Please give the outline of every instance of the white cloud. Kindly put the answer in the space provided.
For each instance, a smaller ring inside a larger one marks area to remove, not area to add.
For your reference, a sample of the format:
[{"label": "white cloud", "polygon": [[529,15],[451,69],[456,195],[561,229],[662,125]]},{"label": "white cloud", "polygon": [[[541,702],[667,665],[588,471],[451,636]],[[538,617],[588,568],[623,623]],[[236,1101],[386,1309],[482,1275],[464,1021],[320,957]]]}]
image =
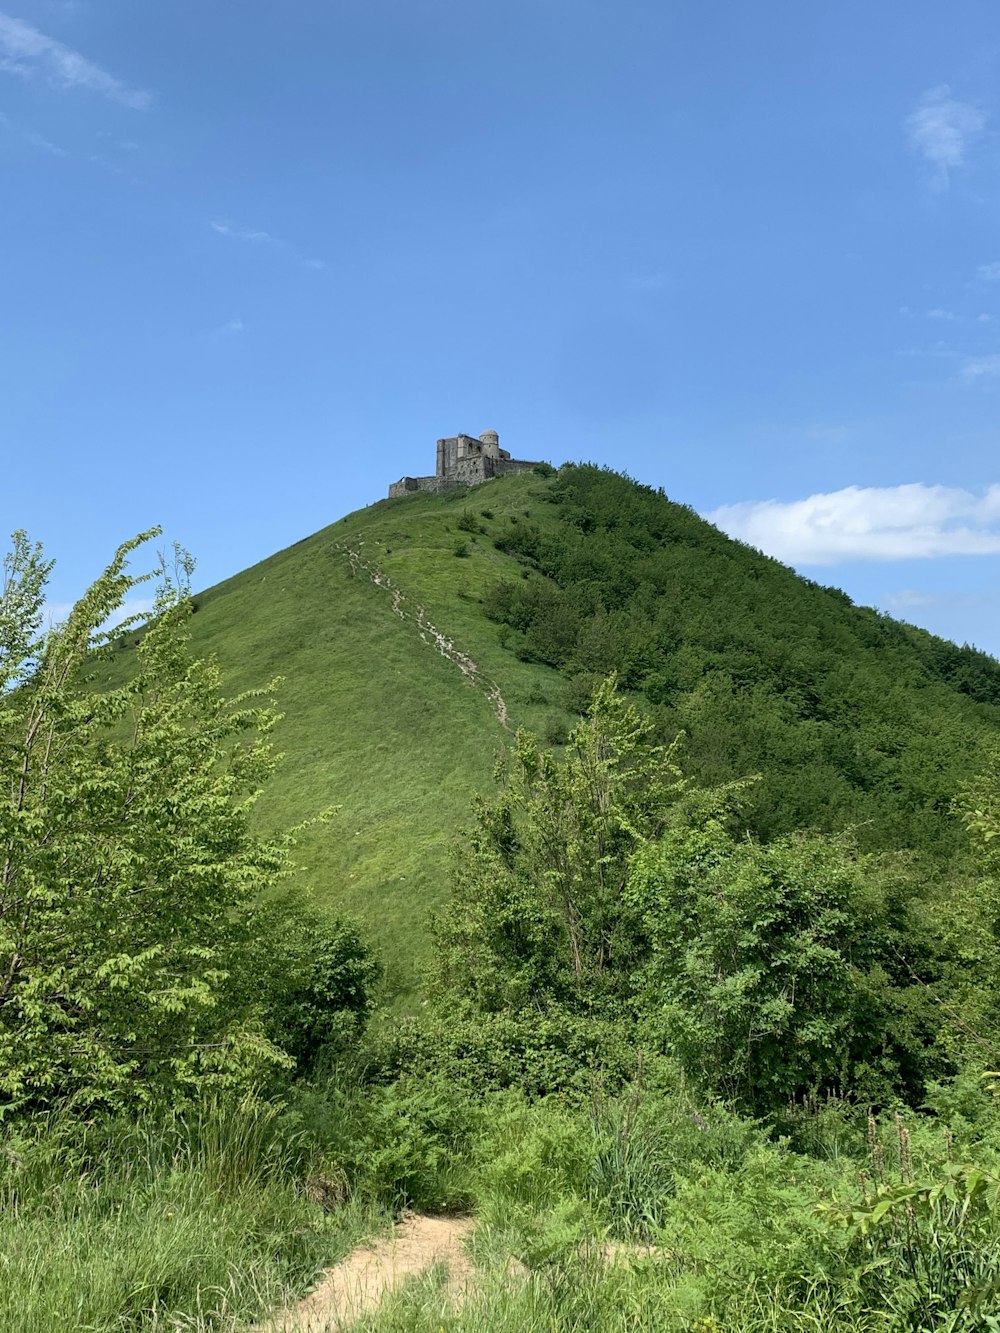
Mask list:
[{"label": "white cloud", "polygon": [[130,88],[112,75],[76,51],[45,35],[21,20],[0,12],[0,68],[29,78],[39,74],[54,85],[63,88],[82,88],[99,94],[134,109],[146,109],[151,103],[150,93]]},{"label": "white cloud", "polygon": [[26,131],[22,133],[26,142],[54,156],[61,157],[68,156],[67,151],[54,143],[41,134],[33,131]]},{"label": "white cloud", "polygon": [[954,588],[934,590],[904,588],[888,593],[884,599],[886,609],[905,618],[906,613],[940,609],[944,610],[967,609],[982,609],[994,605],[998,601],[996,592],[970,593]]},{"label": "white cloud", "polygon": [[980,382],[1000,378],[1000,354],[991,354],[970,360],[961,369],[962,378],[969,382]]},{"label": "white cloud", "polygon": [[986,127],[986,117],[983,111],[973,104],[951,98],[949,85],[943,84],[927,91],[922,97],[915,110],[906,118],[905,125],[911,145],[934,169],[934,183],[941,188],[947,187],[950,172],[963,165],[972,144]]},{"label": "white cloud", "polygon": [[262,230],[243,227],[225,220],[215,219],[210,221],[211,228],[222,236],[260,246],[270,247],[284,252],[302,266],[315,270],[324,270],[328,267],[323,260],[308,257],[302,254],[289,243]]},{"label": "white cloud", "polygon": [[222,235],[254,243],[259,243],[279,245],[284,247],[285,243],[278,240],[265,231],[259,230],[253,230],[236,226],[230,223],[219,220],[213,220],[210,224],[213,230]]},{"label": "white cloud", "polygon": [[997,261],[981,265],[977,271],[977,275],[981,280],[988,281],[1000,281],[1000,261]]},{"label": "white cloud", "polygon": [[939,307],[927,311],[927,318],[934,320],[953,321],[957,319],[956,314],[952,311]]},{"label": "white cloud", "polygon": [[725,505],[705,516],[725,532],[781,560],[794,564],[833,564],[851,559],[896,560],[951,555],[1000,554],[1000,484],[992,485],[980,496],[959,488],[914,483],[885,488],[851,487],[790,502],[773,500]]}]

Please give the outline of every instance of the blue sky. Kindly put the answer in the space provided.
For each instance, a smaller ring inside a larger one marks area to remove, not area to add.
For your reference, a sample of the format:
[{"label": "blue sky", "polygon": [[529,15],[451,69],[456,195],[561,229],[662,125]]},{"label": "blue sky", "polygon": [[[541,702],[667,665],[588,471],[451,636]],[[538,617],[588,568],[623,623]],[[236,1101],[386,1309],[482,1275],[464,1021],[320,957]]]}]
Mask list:
[{"label": "blue sky", "polygon": [[494,427],[515,457],[591,460],[626,470],[815,578],[909,620],[1000,655],[1000,23],[995,0],[714,3],[710,0],[211,0],[0,0],[0,525],[27,528],[60,561],[51,591],[57,604],[76,595],[120,539],[156,521],[198,556],[200,586],[216,581],[385,493],[391,479],[432,470],[435,438]]}]

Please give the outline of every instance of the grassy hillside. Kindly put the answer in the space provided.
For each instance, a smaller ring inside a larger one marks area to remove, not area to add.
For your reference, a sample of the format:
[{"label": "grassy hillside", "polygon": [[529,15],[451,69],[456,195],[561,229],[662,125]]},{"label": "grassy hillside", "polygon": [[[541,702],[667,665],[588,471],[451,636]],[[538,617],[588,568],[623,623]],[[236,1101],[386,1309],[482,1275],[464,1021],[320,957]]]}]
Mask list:
[{"label": "grassy hillside", "polygon": [[916,848],[934,865],[955,859],[962,836],[947,812],[954,792],[982,763],[1000,717],[1000,667],[993,660],[882,617],[723,536],[689,510],[616,474],[575,466],[555,475],[497,479],[472,491],[381,500],[198,596],[193,628],[197,650],[218,655],[234,692],[281,674],[279,745],[287,759],[260,809],[264,821],[282,827],[336,804],[336,818],[303,834],[298,859],[319,903],[354,914],[381,944],[394,988],[408,988],[426,951],[426,913],[447,897],[451,849],[477,792],[488,790],[496,754],[514,729],[524,725],[556,741],[599,677],[614,668],[627,687],[644,697],[664,736],[687,731],[687,768],[704,781],[764,773],[747,818],[761,838],[796,828],[859,825],[870,845]]},{"label": "grassy hillside", "polygon": [[[426,947],[425,915],[446,897],[452,844],[457,830],[466,825],[473,795],[489,787],[495,759],[508,733],[497,714],[505,708],[508,728],[542,725],[561,697],[561,682],[552,668],[518,662],[499,647],[496,631],[478,605],[484,588],[499,575],[518,576],[517,560],[495,550],[487,538],[457,528],[468,503],[459,495],[446,498],[423,496],[382,502],[340,521],[199,596],[193,626],[197,651],[218,654],[233,691],[283,676],[278,699],[285,716],[276,741],[286,759],[260,810],[263,819],[281,828],[335,804],[340,810],[332,822],[305,832],[298,852],[304,878],[320,902],[355,915],[378,939],[390,968],[390,984],[409,985]],[[498,480],[471,499],[482,509],[488,499],[500,522],[525,511],[547,484],[540,478]],[[442,653],[431,624],[475,663],[475,672]],[[468,544],[468,556],[455,556],[458,543]],[[490,696],[500,683],[503,705]]]}]

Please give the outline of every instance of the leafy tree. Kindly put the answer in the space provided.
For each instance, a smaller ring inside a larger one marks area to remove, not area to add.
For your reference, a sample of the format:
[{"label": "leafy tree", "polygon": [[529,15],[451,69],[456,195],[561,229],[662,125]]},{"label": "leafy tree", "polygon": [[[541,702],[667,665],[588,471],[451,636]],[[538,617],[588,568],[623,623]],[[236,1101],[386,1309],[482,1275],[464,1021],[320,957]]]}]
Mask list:
[{"label": "leafy tree", "polygon": [[626,993],[635,946],[624,902],[629,859],[639,845],[660,835],[685,788],[672,751],[653,742],[651,723],[617,692],[614,676],[599,686],[588,715],[570,733],[562,760],[540,748],[534,736],[521,732],[498,776],[502,788],[496,800],[478,804],[470,851],[460,866],[455,898],[447,914],[436,923],[439,979],[446,989],[463,994],[481,1009],[494,1012],[557,1001],[591,1010],[605,999]]},{"label": "leafy tree", "polygon": [[946,1003],[941,1007],[946,1037],[960,1060],[967,1061],[972,1068],[997,1068],[1000,1061],[1000,749],[994,750],[982,772],[957,795],[953,806],[969,832],[974,860],[963,879],[955,878],[942,884],[929,912],[952,964],[945,978]]},{"label": "leafy tree", "polygon": [[906,948],[919,966],[919,946],[903,908],[901,889],[889,882],[874,857],[860,855],[846,839],[799,835],[764,846],[748,840],[734,841],[714,818],[702,825],[672,830],[657,844],[638,851],[627,890],[634,911],[641,913],[652,953],[639,981],[639,1004],[658,1043],[678,1056],[691,1076],[757,1113],[776,1111],[789,1101],[820,1090],[860,1093],[878,1101],[901,1090],[918,1096],[932,1063],[933,1022],[921,987],[911,987],[899,954]]},{"label": "leafy tree", "polygon": [[371,1011],[375,989],[381,975],[380,966],[354,926],[343,921],[315,918],[295,904],[277,903],[256,912],[254,921],[257,939],[257,954],[250,980],[259,993],[269,997],[266,1014],[268,1035],[295,1060],[298,1073],[309,1074],[352,1047]]},{"label": "leafy tree", "polygon": [[289,869],[289,839],[257,837],[249,822],[256,796],[274,765],[268,737],[278,717],[267,699],[272,686],[226,700],[215,663],[192,660],[188,648],[190,558],[179,552],[171,568],[161,557],[154,609],[140,635],[125,683],[109,683],[107,665],[138,618],[112,631],[105,627],[131,591],[154,574],[135,577],[126,569],[129,556],[158,533],[155,529],[125,543],[60,627],[41,633],[45,584],[51,566],[21,532],[5,562],[0,612],[0,1114],[65,1098],[76,1104],[121,1106],[170,1097],[209,1081],[222,1084],[254,1076],[270,1063],[290,1061],[266,1036],[259,1001],[234,1005],[234,975],[252,932],[252,904]]},{"label": "leafy tree", "polygon": [[562,761],[522,732],[501,774],[502,788],[495,801],[482,803],[449,913],[437,924],[437,973],[465,1059],[494,1080],[504,1063],[496,1048],[506,1042],[514,1063],[533,1041],[536,1060],[554,1071],[553,1046],[589,1047],[594,1060],[622,1065],[622,1053],[637,1046],[677,1058],[693,1080],[733,1099],[756,1114],[773,1114],[795,1099],[824,1089],[867,1096],[921,1095],[926,1077],[941,1071],[925,988],[930,950],[907,907],[913,887],[901,869],[859,852],[847,838],[800,834],[763,845],[737,831],[754,779],[699,789],[682,778],[674,751],[655,743],[652,725],[607,679],[596,692],[589,715],[572,731]]}]

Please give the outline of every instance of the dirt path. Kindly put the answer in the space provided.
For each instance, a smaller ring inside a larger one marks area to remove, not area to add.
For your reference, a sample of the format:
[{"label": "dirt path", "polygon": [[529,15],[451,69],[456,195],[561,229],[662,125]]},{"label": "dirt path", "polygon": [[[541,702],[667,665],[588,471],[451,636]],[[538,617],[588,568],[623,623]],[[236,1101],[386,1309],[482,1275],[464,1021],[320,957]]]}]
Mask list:
[{"label": "dirt path", "polygon": [[464,675],[480,688],[494,709],[500,724],[509,730],[507,706],[497,685],[485,678],[474,661],[455,646],[453,641],[429,621],[423,606],[415,603],[411,612],[406,594],[383,572],[363,557],[360,546],[356,547],[335,543],[335,549],[346,555],[354,574],[364,573],[373,585],[391,593],[391,610],[402,619],[415,625],[422,640],[434,648],[448,660],[455,664]]},{"label": "dirt path", "polygon": [[475,1272],[463,1246],[475,1227],[471,1218],[432,1217],[409,1214],[403,1217],[391,1236],[357,1248],[323,1274],[317,1286],[293,1309],[281,1312],[259,1327],[257,1333],[339,1333],[363,1315],[377,1309],[385,1295],[438,1264],[448,1265],[448,1291],[459,1302]]}]

